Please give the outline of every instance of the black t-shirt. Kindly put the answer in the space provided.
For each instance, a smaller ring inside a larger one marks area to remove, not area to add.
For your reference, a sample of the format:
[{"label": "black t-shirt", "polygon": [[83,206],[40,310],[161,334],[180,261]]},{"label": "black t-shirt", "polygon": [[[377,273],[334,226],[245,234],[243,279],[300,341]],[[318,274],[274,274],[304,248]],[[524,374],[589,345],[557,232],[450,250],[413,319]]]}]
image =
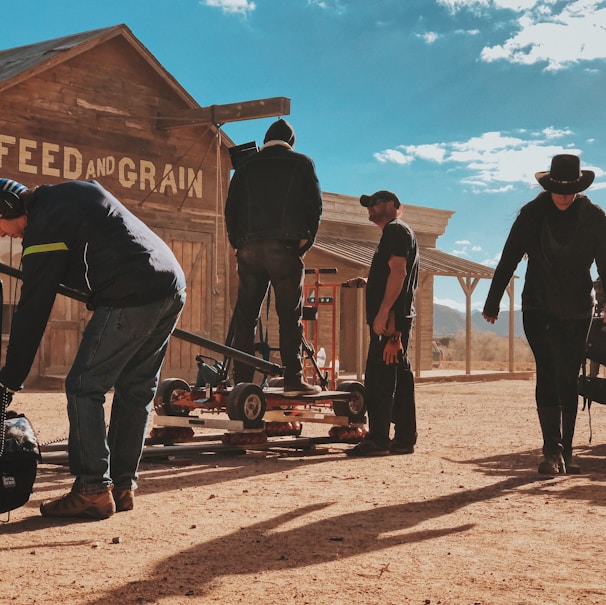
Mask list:
[{"label": "black t-shirt", "polygon": [[406,258],[406,269],[407,273],[402,290],[392,308],[395,312],[396,322],[396,329],[403,330],[407,319],[415,315],[413,306],[418,280],[419,258],[416,236],[410,226],[400,219],[396,218],[385,226],[380,240],[372,260],[367,282],[366,295],[366,312],[368,325],[372,325],[374,319],[377,314],[383,299],[390,270],[388,262],[393,255]]}]

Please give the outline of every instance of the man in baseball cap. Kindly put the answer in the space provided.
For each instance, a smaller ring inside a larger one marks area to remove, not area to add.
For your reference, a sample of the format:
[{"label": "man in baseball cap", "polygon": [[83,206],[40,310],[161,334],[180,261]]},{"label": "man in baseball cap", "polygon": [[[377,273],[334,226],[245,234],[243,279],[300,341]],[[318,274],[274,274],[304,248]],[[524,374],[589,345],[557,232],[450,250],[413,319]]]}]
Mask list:
[{"label": "man in baseball cap", "polygon": [[[401,219],[400,199],[392,191],[380,190],[371,195],[361,195],[360,204],[368,209],[368,218],[383,231],[372,261],[367,278],[359,277],[348,280],[349,287],[366,287],[366,316],[370,331],[369,347],[365,371],[365,399],[369,422],[369,431],[360,443],[345,452],[350,456],[364,457],[390,454],[412,454],[417,440],[414,379],[407,353],[414,315],[414,302],[418,280],[419,264],[418,247],[414,230]],[[394,424],[394,437],[390,440],[390,428]]]},{"label": "man in baseball cap", "polygon": [[360,198],[360,204],[365,207],[371,207],[383,202],[391,201],[394,202],[394,206],[396,209],[400,207],[401,203],[395,193],[385,190],[380,190],[370,195],[362,195]]}]

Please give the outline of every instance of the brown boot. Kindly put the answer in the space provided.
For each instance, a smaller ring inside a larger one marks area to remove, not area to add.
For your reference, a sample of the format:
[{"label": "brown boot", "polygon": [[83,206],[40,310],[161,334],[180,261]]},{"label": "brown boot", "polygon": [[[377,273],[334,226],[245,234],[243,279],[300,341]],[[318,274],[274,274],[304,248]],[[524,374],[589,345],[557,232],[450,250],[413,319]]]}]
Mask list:
[{"label": "brown boot", "polygon": [[116,510],[115,503],[111,491],[111,487],[101,492],[93,494],[83,494],[78,492],[72,491],[56,500],[42,503],[40,507],[41,514],[46,517],[75,517],[97,519],[105,519],[113,515]]},{"label": "brown boot", "polygon": [[563,454],[561,423],[561,408],[556,406],[537,407],[543,438],[543,446],[542,450],[544,458],[540,463],[538,467],[539,474],[554,475],[566,472],[565,464]]},{"label": "brown boot", "polygon": [[551,452],[544,452],[544,457],[538,467],[538,473],[548,475],[555,475],[562,474],[567,472],[562,450],[561,447]]},{"label": "brown boot", "polygon": [[113,495],[116,507],[116,512],[120,512],[132,510],[134,506],[134,490],[129,489],[127,490],[114,490]]}]

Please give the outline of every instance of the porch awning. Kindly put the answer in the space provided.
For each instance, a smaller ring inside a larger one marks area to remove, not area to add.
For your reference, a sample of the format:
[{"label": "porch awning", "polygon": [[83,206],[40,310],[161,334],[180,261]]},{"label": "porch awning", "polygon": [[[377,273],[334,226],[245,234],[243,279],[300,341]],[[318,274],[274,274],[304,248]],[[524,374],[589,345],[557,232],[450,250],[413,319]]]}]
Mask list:
[{"label": "porch awning", "polygon": [[[494,273],[492,268],[446,253],[435,248],[420,248],[420,272],[424,272],[439,276],[472,277],[491,279]],[[376,248],[376,243],[371,242],[324,236],[319,234],[314,245],[316,249],[344,260],[369,267]]]}]

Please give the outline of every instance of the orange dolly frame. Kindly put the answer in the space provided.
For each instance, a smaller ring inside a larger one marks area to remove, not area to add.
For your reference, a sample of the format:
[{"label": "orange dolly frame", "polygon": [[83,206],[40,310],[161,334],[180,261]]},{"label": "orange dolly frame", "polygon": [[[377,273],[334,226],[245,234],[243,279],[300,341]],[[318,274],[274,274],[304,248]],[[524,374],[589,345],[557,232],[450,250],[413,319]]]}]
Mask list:
[{"label": "orange dolly frame", "polygon": [[[167,417],[164,426],[189,426],[222,427],[235,433],[252,430],[266,438],[264,431],[266,412],[271,422],[297,420],[330,422],[341,427],[365,423],[365,412],[364,389],[362,384],[354,381],[342,383],[338,391],[323,391],[318,394],[296,397],[285,397],[282,388],[272,387],[264,389],[253,383],[241,383],[232,387],[228,386],[225,372],[216,385],[191,386],[188,382],[179,378],[164,379],[160,384],[154,401],[154,410],[158,416],[174,416],[176,422],[171,422]],[[177,328],[172,336],[191,343],[250,365],[259,371],[271,376],[283,376],[283,368],[278,365],[187,331]],[[195,410],[211,412],[226,412],[230,421],[218,419],[205,420],[189,414]],[[86,297],[83,293],[61,286],[58,293],[81,302],[86,302]],[[309,413],[313,408],[330,407],[334,414],[330,417],[319,420]],[[0,263],[0,272],[19,279],[23,278],[20,270]]]},{"label": "orange dolly frame", "polygon": [[[342,437],[349,440],[364,436],[360,425],[364,425],[366,412],[363,385],[356,381],[347,381],[340,384],[338,390],[324,390],[317,394],[290,397],[284,395],[282,387],[272,386],[272,379],[266,388],[254,383],[241,383],[232,387],[228,385],[227,372],[229,361],[234,359],[251,366],[269,376],[278,377],[283,375],[283,367],[260,358],[177,328],[173,336],[226,356],[226,361],[219,371],[216,383],[192,386],[186,381],[179,378],[167,378],[159,385],[154,404],[158,424],[175,426],[182,425],[176,418],[171,422],[166,416],[183,417],[186,425],[222,426],[234,433],[232,441],[228,436],[224,441],[235,444],[238,440],[238,433],[249,431],[261,432],[265,437],[291,434],[300,435],[301,421],[330,423],[334,426],[330,434],[337,438]],[[193,411],[210,412],[226,412],[230,422],[224,424],[218,419],[208,421],[191,419]],[[320,370],[316,364],[311,346],[305,340],[304,349],[323,382]],[[331,410],[332,414],[321,414],[327,409]],[[261,443],[264,436],[259,435]]]}]

